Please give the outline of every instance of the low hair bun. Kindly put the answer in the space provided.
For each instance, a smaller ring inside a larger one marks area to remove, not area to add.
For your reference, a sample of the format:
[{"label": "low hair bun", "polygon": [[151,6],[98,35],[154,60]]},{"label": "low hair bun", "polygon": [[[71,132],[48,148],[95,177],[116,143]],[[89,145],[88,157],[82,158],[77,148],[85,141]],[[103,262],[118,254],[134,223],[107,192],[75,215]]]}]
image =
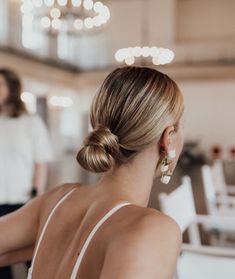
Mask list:
[{"label": "low hair bun", "polygon": [[118,137],[111,132],[110,129],[99,124],[85,139],[82,147],[79,151],[77,155],[77,160],[80,165],[85,169],[92,172],[99,173],[105,172],[111,169],[115,164],[119,157],[120,152],[120,148],[119,144]]}]

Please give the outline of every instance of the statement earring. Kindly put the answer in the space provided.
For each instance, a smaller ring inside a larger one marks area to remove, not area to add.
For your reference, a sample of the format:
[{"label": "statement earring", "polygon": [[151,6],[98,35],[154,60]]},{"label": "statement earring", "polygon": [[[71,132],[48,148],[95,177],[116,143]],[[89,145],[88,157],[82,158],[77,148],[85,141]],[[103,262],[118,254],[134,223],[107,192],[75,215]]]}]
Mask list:
[{"label": "statement earring", "polygon": [[168,184],[172,176],[173,173],[174,172],[169,169],[170,164],[174,161],[172,159],[176,157],[176,150],[170,150],[164,158],[161,163],[160,168],[160,169],[162,173],[161,179],[160,179],[162,183],[167,184]]}]

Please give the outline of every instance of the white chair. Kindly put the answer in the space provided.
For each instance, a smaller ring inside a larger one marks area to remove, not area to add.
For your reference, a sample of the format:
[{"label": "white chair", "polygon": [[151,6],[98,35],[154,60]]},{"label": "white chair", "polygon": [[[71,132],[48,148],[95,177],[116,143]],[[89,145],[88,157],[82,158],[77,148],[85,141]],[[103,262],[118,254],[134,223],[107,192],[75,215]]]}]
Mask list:
[{"label": "white chair", "polygon": [[219,195],[235,195],[235,185],[230,185],[226,184],[226,183],[223,166],[222,161],[218,159],[216,159],[211,167],[212,172],[212,176],[215,189],[216,193]]},{"label": "white chair", "polygon": [[190,178],[188,176],[184,176],[182,180],[182,184],[175,190],[169,194],[163,193],[159,194],[159,199],[161,211],[173,218],[180,226],[182,233],[188,230],[189,238],[189,244],[182,244],[182,252],[177,264],[177,273],[175,278],[180,279],[219,279],[223,278],[230,279],[234,278],[235,272],[235,250],[226,248],[206,246],[202,245],[201,242],[198,224],[217,226],[218,224],[225,226],[231,230],[235,230],[235,226],[234,219],[230,217],[201,215],[197,215],[196,213]]},{"label": "white chair", "polygon": [[234,279],[235,275],[235,253],[234,251],[230,253],[227,251],[215,250],[217,249],[210,250],[208,247],[208,250],[196,249],[191,249],[193,250],[188,249],[183,251],[178,261],[177,266],[177,271],[175,279],[220,279],[224,278],[229,279]]},{"label": "white chair", "polygon": [[[202,174],[203,185],[205,194],[206,207],[207,207],[208,214],[213,215],[233,215],[235,218],[235,197],[227,195],[226,186],[224,179],[221,173],[222,171],[221,167],[223,167],[216,164],[213,168],[207,165],[202,166],[201,170]],[[216,178],[214,177],[218,177],[217,183],[215,183]]]},{"label": "white chair", "polygon": [[[202,174],[203,185],[205,196],[205,200],[208,214],[215,216],[230,216],[235,218],[235,197],[230,196],[226,193],[224,189],[226,187],[225,184],[222,184],[224,179],[223,176],[221,179],[221,173],[223,170],[221,165],[216,164],[213,168],[207,165],[202,166],[201,170]],[[217,237],[210,236],[211,243],[224,246],[230,245],[227,239],[235,237],[235,232],[227,229],[226,227],[220,226],[216,228],[210,228],[208,225],[207,229],[216,231],[218,235]],[[215,184],[215,176],[220,176],[220,179]]]}]

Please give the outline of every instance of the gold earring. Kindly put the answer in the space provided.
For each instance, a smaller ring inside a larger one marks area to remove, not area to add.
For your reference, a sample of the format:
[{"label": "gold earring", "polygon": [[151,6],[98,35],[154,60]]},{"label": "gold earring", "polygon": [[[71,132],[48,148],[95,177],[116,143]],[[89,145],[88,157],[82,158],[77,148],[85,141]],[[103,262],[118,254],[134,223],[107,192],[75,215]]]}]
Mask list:
[{"label": "gold earring", "polygon": [[161,179],[160,179],[162,183],[167,184],[168,184],[173,174],[173,171],[169,169],[170,164],[174,161],[172,159],[176,157],[176,151],[174,150],[170,150],[164,158],[161,163],[160,167],[161,173],[162,171]]}]

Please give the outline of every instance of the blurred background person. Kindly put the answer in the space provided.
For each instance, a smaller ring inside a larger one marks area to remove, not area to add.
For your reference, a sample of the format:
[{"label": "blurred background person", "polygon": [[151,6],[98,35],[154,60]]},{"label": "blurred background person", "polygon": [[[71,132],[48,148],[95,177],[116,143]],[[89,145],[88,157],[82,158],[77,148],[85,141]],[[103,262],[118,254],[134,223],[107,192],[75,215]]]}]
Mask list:
[{"label": "blurred background person", "polygon": [[[29,200],[31,196],[36,194],[40,195],[45,191],[47,179],[47,162],[52,159],[52,151],[48,132],[43,122],[39,116],[35,115],[30,115],[27,111],[25,106],[21,99],[21,82],[17,74],[11,70],[3,68],[0,71],[0,216],[2,216],[16,210],[25,204]],[[5,267],[0,269],[0,278],[8,279],[12,277],[11,267]]]}]

